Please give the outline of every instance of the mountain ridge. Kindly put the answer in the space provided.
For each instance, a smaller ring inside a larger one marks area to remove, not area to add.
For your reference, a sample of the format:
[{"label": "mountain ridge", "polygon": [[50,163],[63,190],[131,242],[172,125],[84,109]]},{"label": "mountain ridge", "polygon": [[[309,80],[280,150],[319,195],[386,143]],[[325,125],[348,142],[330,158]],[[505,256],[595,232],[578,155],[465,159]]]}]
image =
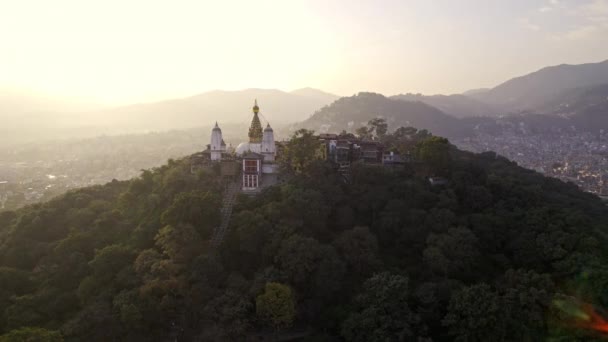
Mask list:
[{"label": "mountain ridge", "polygon": [[440,110],[449,115],[459,118],[475,116],[496,116],[501,114],[499,107],[475,99],[475,98],[461,94],[443,95],[431,95],[413,94],[409,93],[391,96],[390,98],[395,99],[409,101],[418,101],[423,102]]},{"label": "mountain ridge", "polygon": [[429,130],[434,134],[450,137],[458,136],[463,133],[459,118],[449,115],[436,108],[421,101],[408,101],[396,99],[376,93],[362,92],[354,96],[342,98],[316,112],[309,119],[294,125],[294,128],[305,128],[314,130],[318,132],[347,130],[353,132],[357,128],[366,124],[369,119],[380,117],[386,120],[389,127],[394,128],[401,126],[411,126]]},{"label": "mountain ridge", "polygon": [[[303,88],[288,92],[276,89],[249,88],[251,89],[230,91],[216,90],[177,98],[90,110],[72,111],[68,112],[61,107],[57,107],[57,111],[48,111],[49,106],[43,102],[39,105],[23,96],[21,101],[12,101],[11,106],[0,104],[0,120],[4,121],[0,129],[0,144],[16,144],[29,142],[35,140],[49,140],[75,137],[80,138],[104,134],[120,134],[136,132],[159,131],[175,129],[186,129],[208,125],[216,121],[220,123],[248,123],[251,119],[251,109],[254,99],[258,99],[261,109],[262,118],[272,124],[281,124],[298,121],[308,117],[315,111],[336,100],[338,96],[312,88]],[[35,105],[24,112],[28,101]]]},{"label": "mountain ridge", "polygon": [[502,107],[507,111],[516,112],[534,109],[563,92],[569,89],[582,88],[596,86],[608,82],[608,59],[603,62],[579,64],[564,64],[545,67],[530,73],[510,79],[485,92],[468,95],[477,100]]}]

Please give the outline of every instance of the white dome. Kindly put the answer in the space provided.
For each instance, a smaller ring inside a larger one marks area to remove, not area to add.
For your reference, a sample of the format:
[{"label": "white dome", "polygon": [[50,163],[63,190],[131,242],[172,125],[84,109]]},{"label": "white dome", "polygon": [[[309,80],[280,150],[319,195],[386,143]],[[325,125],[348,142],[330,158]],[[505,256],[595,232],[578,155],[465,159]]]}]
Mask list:
[{"label": "white dome", "polygon": [[243,142],[238,145],[235,151],[236,154],[240,156],[249,151],[257,153],[261,153],[261,144],[259,143],[255,143]]}]

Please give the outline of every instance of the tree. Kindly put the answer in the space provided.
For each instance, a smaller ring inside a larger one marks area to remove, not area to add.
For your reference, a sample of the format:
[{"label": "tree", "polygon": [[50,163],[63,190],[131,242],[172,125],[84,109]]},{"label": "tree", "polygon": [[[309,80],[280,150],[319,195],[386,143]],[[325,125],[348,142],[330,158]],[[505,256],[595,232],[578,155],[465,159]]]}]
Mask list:
[{"label": "tree", "polygon": [[156,245],[163,251],[163,253],[177,263],[187,263],[202,252],[203,248],[203,241],[198,233],[191,224],[182,224],[175,227],[169,225],[164,227],[160,230],[155,238]]},{"label": "tree", "polygon": [[478,262],[479,253],[476,247],[478,239],[468,228],[460,227],[448,229],[447,233],[439,234],[430,234],[427,240],[427,247],[424,251],[424,259],[434,271],[441,273],[445,276],[450,275],[460,275],[460,277],[466,277],[474,269],[474,265]]},{"label": "tree", "polygon": [[383,140],[386,136],[388,130],[388,126],[385,119],[381,118],[382,117],[378,117],[368,121],[367,125],[357,128],[355,132],[359,139],[367,140],[371,140],[376,139]]},{"label": "tree", "polygon": [[499,295],[486,284],[477,284],[462,289],[454,294],[450,300],[447,314],[441,323],[449,329],[449,334],[455,337],[455,341],[465,342],[500,341],[504,340],[504,327],[501,318],[501,308]]},{"label": "tree", "polygon": [[373,129],[372,131],[369,127],[363,126],[356,129],[355,132],[358,138],[364,140],[371,140],[373,137]]},{"label": "tree", "polygon": [[321,253],[319,262],[314,274],[314,287],[310,287],[308,291],[312,290],[313,296],[320,301],[325,303],[334,298],[335,294],[339,291],[344,284],[343,279],[346,272],[346,267],[344,263],[340,258],[338,254],[333,247],[325,245],[321,249]]},{"label": "tree", "polygon": [[133,251],[127,247],[122,245],[110,245],[96,252],[95,258],[89,263],[89,265],[93,271],[93,275],[99,279],[108,280],[118,273],[123,267],[130,265],[134,257]]},{"label": "tree", "polygon": [[418,131],[415,127],[400,127],[390,134],[386,134],[382,140],[385,145],[387,150],[397,152],[405,155],[414,153],[416,145],[421,141],[431,136],[426,129]]},{"label": "tree", "polygon": [[324,158],[324,146],[319,141],[312,130],[300,129],[294,133],[290,140],[287,142],[279,160],[280,165],[282,170],[291,173],[302,173],[316,161]]},{"label": "tree", "polygon": [[24,294],[33,289],[33,283],[30,278],[31,275],[27,272],[24,271],[6,267],[0,267],[0,293],[6,291],[10,294]]},{"label": "tree", "polygon": [[294,235],[289,238],[284,240],[275,258],[275,263],[279,269],[285,272],[294,284],[303,286],[311,281],[311,276],[317,268],[322,256],[322,248],[318,241],[311,238],[303,237],[298,235]]},{"label": "tree", "polygon": [[180,224],[187,224],[193,226],[198,232],[203,239],[207,239],[211,237],[214,229],[220,222],[219,208],[220,206],[219,196],[210,193],[206,191],[190,191],[192,192],[180,193],[177,195],[168,209],[163,212],[162,217],[162,223],[165,225],[171,225],[176,226]]},{"label": "tree", "polygon": [[91,270],[92,274],[82,279],[78,287],[77,294],[82,303],[89,303],[100,293],[112,291],[112,289],[131,285],[135,277],[132,267],[132,263],[135,256],[134,252],[126,246],[117,244],[104,247],[103,249],[96,251],[95,258],[88,263]]},{"label": "tree", "polygon": [[388,131],[388,126],[386,120],[383,118],[378,117],[373,119],[372,119],[368,122],[368,126],[375,134],[378,139],[381,140],[385,137]]},{"label": "tree", "polygon": [[450,145],[448,140],[444,138],[435,136],[430,137],[425,139],[418,143],[416,147],[416,157],[428,166],[431,173],[438,175],[444,174],[449,166],[451,158],[449,152]]},{"label": "tree", "polygon": [[351,230],[343,232],[338,238],[335,243],[337,249],[346,261],[350,270],[349,274],[365,277],[369,275],[380,266],[380,261],[377,256],[378,244],[376,237],[372,234],[367,227],[356,227]]},{"label": "tree", "polygon": [[0,342],[62,342],[64,341],[62,336],[59,332],[47,330],[42,328],[32,327],[23,327],[9,332],[5,334],[0,336]]},{"label": "tree", "polygon": [[382,341],[392,341],[415,340],[418,317],[410,308],[408,304],[409,291],[408,286],[409,281],[407,277],[384,272],[376,275],[366,281],[363,285],[363,292],[358,295],[355,300],[355,311],[343,322],[341,333],[346,340],[355,342]]},{"label": "tree", "polygon": [[327,202],[327,198],[320,192],[312,189],[304,189],[297,187],[286,187],[281,188],[284,199],[280,208],[283,219],[299,220],[304,226],[305,234],[317,237],[322,236],[327,233],[326,224],[326,220],[330,213],[330,209]]},{"label": "tree", "polygon": [[503,277],[497,284],[498,291],[501,295],[501,311],[504,316],[505,331],[507,340],[528,341],[535,341],[543,339],[546,328],[546,318],[548,309],[555,296],[555,286],[549,275],[545,274],[539,274],[533,271],[519,270],[508,270]]},{"label": "tree", "polygon": [[289,327],[292,325],[295,315],[295,300],[291,288],[288,286],[283,284],[271,282],[266,284],[264,292],[256,297],[256,315],[263,321],[271,326],[276,330]]}]

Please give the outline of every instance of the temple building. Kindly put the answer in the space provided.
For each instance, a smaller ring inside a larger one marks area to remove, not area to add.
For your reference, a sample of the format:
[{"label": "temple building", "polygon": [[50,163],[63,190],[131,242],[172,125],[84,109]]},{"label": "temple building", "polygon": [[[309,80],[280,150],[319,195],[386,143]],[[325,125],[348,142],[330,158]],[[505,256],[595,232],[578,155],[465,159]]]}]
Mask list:
[{"label": "temple building", "polygon": [[211,138],[211,142],[206,151],[209,155],[210,162],[220,162],[226,158],[234,160],[234,157],[241,162],[241,188],[243,192],[255,193],[264,187],[276,184],[277,180],[276,147],[273,130],[267,122],[266,128],[262,129],[262,125],[259,116],[260,109],[255,99],[253,110],[253,116],[248,134],[249,141],[240,143],[235,150],[234,155],[229,156],[227,152],[226,145],[223,140],[221,130],[217,123],[212,131]]},{"label": "temple building", "polygon": [[[281,153],[285,145],[280,142],[275,142],[274,132],[268,122],[264,129],[260,117],[260,109],[256,99],[252,108],[253,116],[248,132],[248,141],[240,143],[235,149],[226,146],[222,136],[222,132],[217,122],[211,132],[211,140],[205,151],[195,154],[191,158],[191,173],[201,169],[219,169],[219,175],[240,178],[240,188],[244,193],[255,194],[265,187],[274,185],[278,183],[278,174],[277,153]],[[410,161],[410,155],[401,155],[396,151],[386,150],[382,143],[378,141],[358,138],[351,134],[326,134],[317,135],[319,144],[315,152],[317,158],[328,161],[343,175],[349,175],[352,163],[398,167]]]}]

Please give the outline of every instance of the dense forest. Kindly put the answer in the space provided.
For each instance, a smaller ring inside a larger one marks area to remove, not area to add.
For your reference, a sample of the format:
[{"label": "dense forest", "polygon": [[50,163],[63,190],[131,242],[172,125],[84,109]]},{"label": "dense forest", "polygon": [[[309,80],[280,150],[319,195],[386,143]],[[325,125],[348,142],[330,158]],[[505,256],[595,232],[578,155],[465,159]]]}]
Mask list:
[{"label": "dense forest", "polygon": [[[577,187],[519,167],[494,153],[474,154],[457,150],[447,140],[410,127],[387,133],[386,123],[376,119],[356,133],[382,142],[392,150],[412,156],[412,161],[399,168],[354,164],[348,175],[339,174],[331,164],[316,158],[315,138],[310,131],[298,131],[286,145],[281,161],[284,182],[253,197],[239,196],[227,235],[219,248],[213,248],[209,241],[220,220],[221,192],[228,181],[209,171],[191,174],[189,159],[171,160],[164,166],[143,172],[139,178],[73,191],[47,202],[0,214],[0,341],[229,341],[264,340],[325,341],[601,341],[608,329],[602,308],[608,308],[608,209],[597,197],[580,191]],[[443,177],[448,184],[431,185],[428,176]]]}]

